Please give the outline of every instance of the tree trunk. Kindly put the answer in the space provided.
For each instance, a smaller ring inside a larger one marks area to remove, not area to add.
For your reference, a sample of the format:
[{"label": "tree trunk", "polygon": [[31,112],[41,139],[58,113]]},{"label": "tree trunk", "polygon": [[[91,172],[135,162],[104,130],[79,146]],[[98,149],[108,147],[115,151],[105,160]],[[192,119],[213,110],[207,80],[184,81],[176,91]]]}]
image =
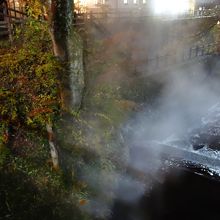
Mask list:
[{"label": "tree trunk", "polygon": [[69,112],[76,111],[80,108],[81,104],[82,96],[84,85],[83,57],[82,46],[82,42],[79,37],[76,36],[76,33],[73,32],[73,23],[72,19],[73,15],[73,0],[52,0],[51,5],[51,33],[53,44],[54,53],[57,58],[62,62],[63,70],[59,77],[60,78],[61,102],[63,110]]},{"label": "tree trunk", "polygon": [[55,144],[54,138],[54,134],[52,129],[52,125],[48,124],[47,123],[46,127],[48,135],[49,144],[51,157],[53,166],[53,168],[57,170],[59,167],[59,157],[57,148]]},{"label": "tree trunk", "polygon": [[[51,36],[52,38],[54,55],[60,60],[62,66],[62,70],[59,74],[60,86],[60,92],[62,112],[69,113],[76,111],[78,111],[81,106],[82,97],[84,86],[83,54],[83,50],[82,41],[80,37],[73,31],[73,0],[51,0]],[[58,148],[56,144],[60,146],[63,143],[58,143],[54,141],[54,137],[51,125],[47,125],[47,129],[49,136],[49,142],[50,148],[53,165],[56,169],[59,165]]]}]

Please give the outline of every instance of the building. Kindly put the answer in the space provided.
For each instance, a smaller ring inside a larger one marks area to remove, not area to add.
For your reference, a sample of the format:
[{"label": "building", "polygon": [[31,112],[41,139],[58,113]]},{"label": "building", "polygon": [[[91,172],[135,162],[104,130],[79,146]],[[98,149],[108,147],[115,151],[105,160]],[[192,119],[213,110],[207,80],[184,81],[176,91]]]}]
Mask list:
[{"label": "building", "polygon": [[110,7],[111,8],[118,10],[132,10],[143,9],[147,9],[147,6],[149,6],[149,4],[147,4],[147,0],[106,0],[106,5],[107,3]]},{"label": "building", "polygon": [[91,11],[101,11],[99,10],[105,8],[108,9],[110,11],[131,11],[143,9],[147,9],[147,0],[81,0],[79,1],[83,4],[81,5],[86,5],[88,10]]},{"label": "building", "polygon": [[180,7],[182,7],[180,3],[184,3],[184,5],[187,5],[187,13],[194,14],[196,4],[196,0],[182,0],[181,2],[178,0],[174,3],[174,1],[168,0],[117,0],[84,0],[85,4],[86,3],[89,10],[95,11],[105,7],[110,11],[110,10],[122,12],[128,11],[130,12],[139,11],[144,12],[150,14],[154,12],[155,11],[154,9],[155,5],[159,6],[161,8],[165,7],[167,8],[171,7],[172,9],[172,4],[174,4],[175,4]]}]

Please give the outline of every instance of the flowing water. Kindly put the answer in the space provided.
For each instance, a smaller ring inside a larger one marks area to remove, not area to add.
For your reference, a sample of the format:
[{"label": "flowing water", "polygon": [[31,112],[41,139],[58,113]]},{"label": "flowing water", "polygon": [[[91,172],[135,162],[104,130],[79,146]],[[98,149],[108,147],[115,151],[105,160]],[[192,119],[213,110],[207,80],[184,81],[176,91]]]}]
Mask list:
[{"label": "flowing water", "polygon": [[220,105],[219,103],[210,108],[208,112],[200,121],[197,126],[189,129],[185,134],[180,137],[173,135],[162,141],[145,141],[139,142],[131,148],[127,174],[137,182],[144,184],[145,190],[141,195],[137,193],[134,201],[122,199],[127,197],[122,194],[128,194],[138,192],[138,184],[133,187],[126,188],[124,184],[119,185],[119,195],[114,204],[112,211],[111,220],[172,220],[176,219],[181,220],[216,220],[220,219],[220,213],[218,205],[220,201]]},{"label": "flowing water", "polygon": [[190,128],[188,132],[185,136],[185,141],[177,138],[169,138],[162,142],[166,147],[165,152],[169,153],[171,157],[173,156],[189,162],[204,168],[207,169],[210,175],[216,175],[220,176],[220,104],[218,103],[211,107],[208,112],[201,120],[199,127],[191,129]]}]

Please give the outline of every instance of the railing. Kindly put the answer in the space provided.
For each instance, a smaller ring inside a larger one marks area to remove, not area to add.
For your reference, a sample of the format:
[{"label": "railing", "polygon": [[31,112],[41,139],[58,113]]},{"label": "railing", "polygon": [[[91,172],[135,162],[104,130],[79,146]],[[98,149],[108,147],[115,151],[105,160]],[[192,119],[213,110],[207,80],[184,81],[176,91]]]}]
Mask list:
[{"label": "railing", "polygon": [[18,10],[11,8],[6,7],[8,6],[2,5],[2,12],[0,12],[0,16],[5,20],[1,22],[0,36],[9,36],[10,40],[13,32],[14,24],[18,24],[22,23],[23,20],[26,16],[25,12],[19,11]]},{"label": "railing", "polygon": [[89,15],[86,13],[74,13],[73,16],[73,25],[76,26],[81,26],[86,24],[88,20],[89,19],[90,19]]},{"label": "railing", "polygon": [[11,8],[8,8],[8,15],[4,15],[10,17],[12,19],[20,20],[25,18],[26,17],[26,13],[25,13],[21,11],[16,10]]},{"label": "railing", "polygon": [[174,52],[169,54],[163,55],[157,55],[153,57],[144,59],[145,60],[137,60],[139,61],[133,63],[136,63],[135,68],[136,72],[142,72],[141,69],[142,68],[146,71],[150,73],[151,72],[159,72],[162,70],[166,70],[167,68],[179,65],[183,65],[187,63],[195,61],[195,59],[204,58],[214,55],[219,55],[220,51],[219,52],[218,44],[209,44],[205,46],[195,46],[178,53],[179,52]]},{"label": "railing", "polygon": [[18,20],[22,19],[26,17],[26,14],[24,12],[16,10],[17,9],[9,8],[5,8],[4,12],[0,12],[0,15],[5,18],[9,18]]},{"label": "railing", "polygon": [[83,25],[94,20],[101,20],[105,21],[113,19],[122,19],[120,20],[127,19],[145,19],[149,18],[174,19],[189,19],[198,18],[215,17],[219,17],[220,13],[220,9],[218,8],[217,10],[213,9],[206,9],[201,11],[197,10],[192,13],[188,13],[180,15],[173,16],[157,15],[153,15],[153,14],[146,11],[139,11],[135,10],[127,11],[116,11],[116,10],[104,12],[92,12],[94,11],[83,13],[74,13],[74,25]]}]

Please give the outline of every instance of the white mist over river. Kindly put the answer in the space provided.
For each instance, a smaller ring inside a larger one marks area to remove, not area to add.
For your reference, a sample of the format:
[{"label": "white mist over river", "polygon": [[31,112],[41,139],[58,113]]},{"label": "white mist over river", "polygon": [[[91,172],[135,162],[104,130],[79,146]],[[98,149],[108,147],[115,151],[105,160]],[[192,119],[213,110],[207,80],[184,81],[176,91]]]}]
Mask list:
[{"label": "white mist over river", "polygon": [[140,168],[144,173],[149,166],[148,161],[158,161],[153,163],[154,170],[162,169],[161,156],[165,154],[168,160],[174,158],[187,161],[211,170],[216,173],[220,173],[220,118],[219,89],[215,79],[210,79],[203,69],[196,69],[195,73],[179,72],[170,75],[168,83],[165,87],[157,104],[152,107],[147,106],[142,113],[140,113],[133,119],[129,122],[125,128],[126,137],[132,152],[139,151],[146,149],[146,160],[143,155],[130,159],[130,164]]}]

